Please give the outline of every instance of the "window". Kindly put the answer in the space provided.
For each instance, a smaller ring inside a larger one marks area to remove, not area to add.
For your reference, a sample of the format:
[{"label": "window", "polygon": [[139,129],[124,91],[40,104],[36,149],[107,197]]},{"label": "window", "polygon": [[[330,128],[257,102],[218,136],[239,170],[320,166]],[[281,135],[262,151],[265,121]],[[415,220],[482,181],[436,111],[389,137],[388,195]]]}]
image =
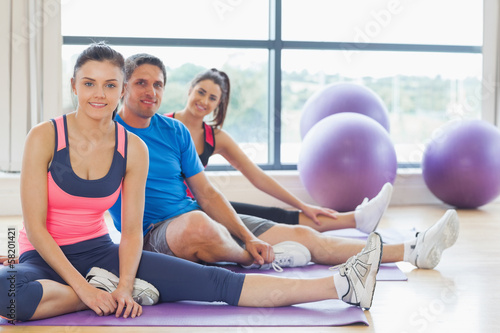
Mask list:
[{"label": "window", "polygon": [[453,0],[358,0],[342,1],[320,0],[284,0],[283,5],[283,40],[320,41],[324,42],[385,43],[433,45],[482,45],[482,20],[483,8],[480,1],[466,0],[457,2]]},{"label": "window", "polygon": [[83,2],[76,0],[68,0],[62,2],[62,22],[63,36],[95,36],[149,38],[204,39],[234,39],[257,40],[267,39],[269,30],[268,25],[269,6],[266,0],[254,0],[250,1],[234,0],[189,0],[185,1],[165,0],[87,0]]},{"label": "window", "polygon": [[[215,67],[226,72],[231,79],[231,96],[229,109],[223,129],[230,132],[236,141],[242,143],[242,147],[251,158],[257,163],[268,164],[268,147],[269,125],[267,113],[268,89],[267,79],[268,49],[259,49],[249,50],[225,48],[159,47],[116,46],[115,49],[125,57],[141,52],[153,54],[163,60],[167,69],[167,83],[161,107],[158,112],[163,114],[182,110],[186,103],[189,85],[194,76],[207,68]],[[63,104],[64,112],[71,112],[75,106],[71,97],[70,81],[74,64],[78,55],[86,46],[82,45],[65,45],[63,49],[63,82],[67,83],[65,87]],[[209,162],[225,165],[229,164],[221,156],[213,156]]]},{"label": "window", "polygon": [[[309,96],[326,85],[336,82],[356,82],[368,87],[381,97],[388,110],[391,129],[391,137],[395,145],[399,163],[403,165],[415,165],[420,163],[426,142],[433,137],[436,130],[450,120],[458,118],[474,119],[481,117],[481,78],[482,60],[480,54],[412,52],[366,51],[347,58],[343,51],[315,50],[284,50],[282,57],[283,76],[282,81],[282,123],[286,123],[287,130],[282,137],[281,154],[283,163],[297,163],[300,146],[300,133],[299,129],[302,107]],[[315,59],[315,61],[303,61],[303,59]],[[389,62],[391,66],[383,66]]]},{"label": "window", "polygon": [[[106,40],[126,56],[140,52],[148,52],[159,56],[167,66],[168,83],[160,112],[176,111],[184,106],[189,81],[198,71],[213,67],[226,71],[231,78],[232,94],[225,128],[237,141],[253,160],[265,169],[295,169],[300,148],[299,124],[302,106],[313,93],[330,83],[352,81],[364,84],[376,92],[386,103],[391,123],[391,137],[395,145],[400,166],[419,166],[426,143],[441,125],[456,118],[481,118],[483,4],[477,1],[429,0],[414,1],[408,0],[341,1],[319,0],[254,0],[250,1],[232,0],[142,0],[139,7],[135,1],[69,1],[62,2],[63,55],[65,77],[63,82],[68,82],[75,55],[92,40]],[[211,158],[210,169],[227,169],[223,159]],[[72,107],[69,97],[64,103],[67,111]],[[63,95],[69,96],[69,88]]]}]

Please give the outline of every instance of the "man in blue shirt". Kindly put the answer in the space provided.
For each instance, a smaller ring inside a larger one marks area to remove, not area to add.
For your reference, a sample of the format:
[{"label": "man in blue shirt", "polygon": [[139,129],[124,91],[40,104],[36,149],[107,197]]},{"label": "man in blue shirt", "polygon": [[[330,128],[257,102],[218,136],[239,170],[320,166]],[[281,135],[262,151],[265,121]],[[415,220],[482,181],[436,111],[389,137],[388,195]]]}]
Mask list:
[{"label": "man in blue shirt", "polygon": [[[155,113],[160,107],[166,81],[166,70],[160,59],[145,53],[129,57],[126,62],[126,80],[123,104],[115,119],[128,130],[139,136],[148,145],[150,162],[147,182],[144,218],[144,249],[172,255],[197,262],[233,262],[252,267],[269,267],[278,265],[284,267],[305,265],[311,260],[319,264],[332,265],[341,264],[362,250],[365,243],[359,240],[334,237],[319,233],[311,228],[299,225],[286,225],[251,216],[238,215],[220,192],[208,181],[187,128],[176,120]],[[384,245],[382,262],[407,261],[420,268],[434,268],[439,262],[444,249],[454,244],[458,236],[458,218],[455,210],[448,210],[441,219],[426,231],[403,243]],[[120,230],[121,212],[121,199],[109,210],[116,226]],[[386,208],[368,204],[363,209],[369,214],[382,215]],[[187,197],[185,180],[196,200]]]},{"label": "man in blue shirt", "polygon": [[[188,130],[181,122],[155,113],[161,104],[166,78],[165,68],[159,59],[145,55],[137,55],[135,63],[128,61],[127,86],[122,108],[116,116],[116,121],[120,123],[129,131],[139,136],[148,145],[150,162],[146,190],[146,197],[143,227],[145,236],[144,249],[173,255],[196,262],[212,262],[227,261],[234,262],[247,266],[255,263],[259,265],[269,264],[275,259],[272,246],[256,237],[245,225],[223,196],[207,179]],[[121,197],[110,210],[115,225],[120,231],[121,217]],[[262,233],[274,224],[263,219],[258,225]],[[186,195],[185,179],[197,200],[193,200]],[[212,242],[222,246],[211,246]]]}]

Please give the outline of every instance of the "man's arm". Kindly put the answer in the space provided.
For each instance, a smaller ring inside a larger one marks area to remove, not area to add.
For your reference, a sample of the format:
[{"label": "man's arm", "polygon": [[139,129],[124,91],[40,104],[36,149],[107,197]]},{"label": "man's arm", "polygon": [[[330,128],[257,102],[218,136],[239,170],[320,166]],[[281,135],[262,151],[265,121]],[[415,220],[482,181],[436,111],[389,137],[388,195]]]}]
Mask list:
[{"label": "man's arm", "polygon": [[270,245],[260,240],[251,233],[241,220],[226,198],[210,183],[203,171],[195,175],[186,179],[188,185],[201,208],[209,217],[225,226],[231,234],[244,242],[247,250],[254,258],[256,262],[261,265],[274,261],[274,253]]}]

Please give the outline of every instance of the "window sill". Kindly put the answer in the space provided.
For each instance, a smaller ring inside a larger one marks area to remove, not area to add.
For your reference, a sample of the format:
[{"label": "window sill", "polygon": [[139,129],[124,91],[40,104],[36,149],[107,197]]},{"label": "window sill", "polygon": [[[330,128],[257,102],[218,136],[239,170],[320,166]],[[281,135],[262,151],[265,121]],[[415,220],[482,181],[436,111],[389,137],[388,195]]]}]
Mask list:
[{"label": "window sill", "polygon": [[[278,200],[265,195],[250,184],[250,182],[237,171],[207,171],[207,175],[213,184],[230,200],[246,202],[262,205],[271,206],[283,206],[284,204]],[[437,204],[442,203],[428,189],[423,180],[422,176],[421,169],[399,169],[394,185],[394,191],[390,205],[408,205]],[[265,171],[300,199],[306,202],[314,203],[314,201],[306,191],[302,184],[297,170],[275,170],[271,171]]]}]

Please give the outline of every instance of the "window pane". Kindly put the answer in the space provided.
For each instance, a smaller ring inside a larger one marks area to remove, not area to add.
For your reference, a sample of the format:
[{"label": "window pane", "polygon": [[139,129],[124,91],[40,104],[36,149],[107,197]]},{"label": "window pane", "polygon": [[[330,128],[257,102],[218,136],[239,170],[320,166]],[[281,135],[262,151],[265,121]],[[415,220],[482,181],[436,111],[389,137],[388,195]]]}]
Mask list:
[{"label": "window pane", "polygon": [[347,42],[394,43],[413,44],[470,45],[482,45],[482,24],[483,6],[482,1],[474,0],[418,0],[346,0],[342,1],[320,0],[285,0],[283,4],[283,40]]},{"label": "window pane", "polygon": [[269,7],[268,0],[237,1],[231,0],[215,0],[211,1],[201,0],[142,0],[138,2],[134,0],[67,0],[62,2],[62,36],[93,36],[128,37],[185,38],[234,39],[268,39],[269,23]]},{"label": "window pane", "polygon": [[337,82],[355,82],[363,84],[375,91],[383,100],[388,108],[391,130],[391,138],[395,144],[399,163],[420,163],[425,145],[439,127],[450,120],[458,118],[481,118],[481,76],[482,56],[478,54],[389,52],[360,52],[347,56],[343,51],[306,51],[288,50],[283,52],[282,117],[283,128],[281,153],[283,163],[297,163],[300,146],[300,119],[303,105],[312,94],[326,85]]},{"label": "window pane", "polygon": [[[267,70],[268,50],[232,49],[184,48],[132,47],[115,46],[114,48],[126,57],[136,53],[150,53],[162,59],[167,68],[167,84],[159,113],[175,112],[183,109],[186,102],[190,82],[196,74],[206,69],[214,67],[227,73],[231,81],[231,98],[225,123],[224,128],[240,145],[255,163],[268,163],[268,151],[269,123],[267,114],[268,106],[268,87]],[[70,81],[74,64],[78,55],[86,46],[73,46],[65,45],[63,49],[63,107],[65,113],[74,110],[74,105],[71,98]],[[221,156],[214,156],[210,161],[210,165],[219,164],[228,164]]]}]

